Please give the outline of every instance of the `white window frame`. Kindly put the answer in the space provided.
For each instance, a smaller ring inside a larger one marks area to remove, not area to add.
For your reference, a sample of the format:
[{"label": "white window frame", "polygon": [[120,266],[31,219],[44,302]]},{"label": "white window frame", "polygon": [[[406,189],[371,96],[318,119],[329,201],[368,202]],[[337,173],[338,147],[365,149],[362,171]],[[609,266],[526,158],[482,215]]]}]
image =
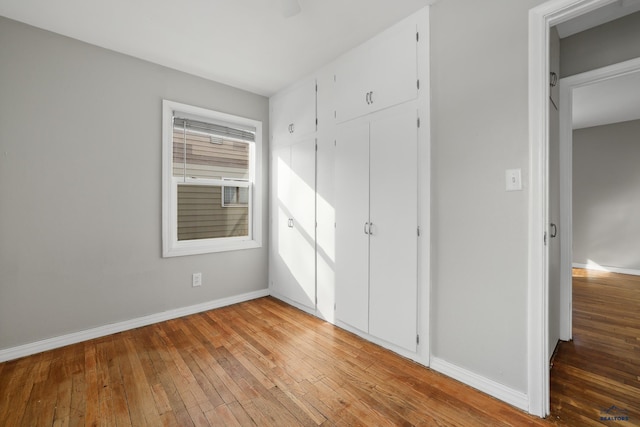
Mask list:
[{"label": "white window frame", "polygon": [[[163,257],[171,257],[257,248],[262,247],[262,193],[263,183],[257,177],[261,177],[262,151],[262,122],[229,114],[163,99],[162,128],[162,235]],[[249,231],[247,236],[220,238],[185,240],[179,241],[177,237],[177,189],[179,184],[194,185],[213,185],[222,187],[230,181],[219,179],[209,179],[181,178],[173,176],[173,119],[175,111],[215,122],[224,122],[238,125],[242,127],[250,127],[255,128],[255,141],[249,142],[250,168],[248,181],[234,181],[234,185],[250,187],[249,195],[251,199],[249,205]]]}]

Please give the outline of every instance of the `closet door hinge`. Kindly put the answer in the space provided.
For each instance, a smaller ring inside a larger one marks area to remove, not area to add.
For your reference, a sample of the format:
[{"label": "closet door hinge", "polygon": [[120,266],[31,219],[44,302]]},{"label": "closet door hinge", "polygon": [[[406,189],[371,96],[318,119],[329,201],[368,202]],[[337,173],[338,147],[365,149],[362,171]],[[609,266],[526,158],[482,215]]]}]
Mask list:
[{"label": "closet door hinge", "polygon": [[417,88],[419,91],[420,87],[420,81],[418,78],[417,83]]},{"label": "closet door hinge", "polygon": [[416,42],[419,42],[419,32],[416,32]]},{"label": "closet door hinge", "polygon": [[417,335],[416,338],[416,343],[418,346],[420,342],[419,339],[419,335]]},{"label": "closet door hinge", "polygon": [[421,122],[420,123],[420,119],[418,116],[417,121],[417,127],[420,128]]},{"label": "closet door hinge", "polygon": [[544,232],[543,240],[545,247],[547,244],[547,232]]},{"label": "closet door hinge", "polygon": [[420,234],[420,228],[418,225],[417,230],[417,235],[419,238]]}]

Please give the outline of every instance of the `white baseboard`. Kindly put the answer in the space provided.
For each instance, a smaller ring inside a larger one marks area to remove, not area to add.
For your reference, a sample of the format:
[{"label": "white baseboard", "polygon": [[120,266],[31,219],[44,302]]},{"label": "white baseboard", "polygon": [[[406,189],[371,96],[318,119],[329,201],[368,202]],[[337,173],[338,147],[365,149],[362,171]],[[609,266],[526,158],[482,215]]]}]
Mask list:
[{"label": "white baseboard", "polygon": [[299,303],[281,294],[270,289],[270,295],[275,298],[304,312],[317,317],[318,316],[317,311],[313,308]]},{"label": "white baseboard", "polygon": [[132,329],[201,312],[255,299],[267,296],[270,294],[268,289],[252,292],[225,298],[145,316],[121,322],[106,325],[39,341],[10,348],[0,350],[0,362],[11,360],[72,344],[97,338]]},{"label": "white baseboard", "polygon": [[589,264],[573,263],[572,266],[574,268],[581,268],[589,270],[609,272],[639,276],[640,276],[640,270],[621,268],[617,267],[603,266],[593,264]]},{"label": "white baseboard", "polygon": [[334,324],[338,327],[354,334],[365,340],[391,351],[401,356],[411,360],[424,366],[429,367],[430,360],[429,356],[425,356],[419,352],[413,352],[391,343],[364,332],[345,323],[338,320]]},{"label": "white baseboard", "polygon": [[432,356],[431,359],[431,369],[439,372],[505,402],[525,411],[529,411],[529,401],[528,397],[525,393],[514,390],[508,387],[489,379],[440,359]]}]

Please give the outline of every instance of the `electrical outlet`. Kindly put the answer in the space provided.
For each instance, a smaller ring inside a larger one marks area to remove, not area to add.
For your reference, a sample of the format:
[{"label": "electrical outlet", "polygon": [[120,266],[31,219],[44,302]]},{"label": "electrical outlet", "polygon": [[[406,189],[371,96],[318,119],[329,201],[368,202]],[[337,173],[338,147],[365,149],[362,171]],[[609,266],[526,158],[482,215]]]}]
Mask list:
[{"label": "electrical outlet", "polygon": [[192,276],[192,287],[198,287],[202,285],[202,273],[198,273],[193,273]]}]

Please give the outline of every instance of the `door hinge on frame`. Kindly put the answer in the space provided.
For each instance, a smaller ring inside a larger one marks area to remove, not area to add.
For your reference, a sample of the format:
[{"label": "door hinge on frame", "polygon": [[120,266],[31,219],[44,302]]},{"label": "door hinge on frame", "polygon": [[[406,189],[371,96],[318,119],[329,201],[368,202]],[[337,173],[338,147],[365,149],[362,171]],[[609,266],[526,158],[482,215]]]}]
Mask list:
[{"label": "door hinge on frame", "polygon": [[419,116],[417,119],[417,127],[420,128],[421,122]]},{"label": "door hinge on frame", "polygon": [[419,42],[419,32],[416,32],[416,42]]},{"label": "door hinge on frame", "polygon": [[419,335],[417,335],[416,338],[416,343],[418,346],[420,342],[419,339]]},{"label": "door hinge on frame", "polygon": [[417,230],[417,235],[419,238],[420,234],[420,228],[418,225]]},{"label": "door hinge on frame", "polygon": [[543,240],[545,247],[547,244],[547,233],[546,231],[544,233]]}]

